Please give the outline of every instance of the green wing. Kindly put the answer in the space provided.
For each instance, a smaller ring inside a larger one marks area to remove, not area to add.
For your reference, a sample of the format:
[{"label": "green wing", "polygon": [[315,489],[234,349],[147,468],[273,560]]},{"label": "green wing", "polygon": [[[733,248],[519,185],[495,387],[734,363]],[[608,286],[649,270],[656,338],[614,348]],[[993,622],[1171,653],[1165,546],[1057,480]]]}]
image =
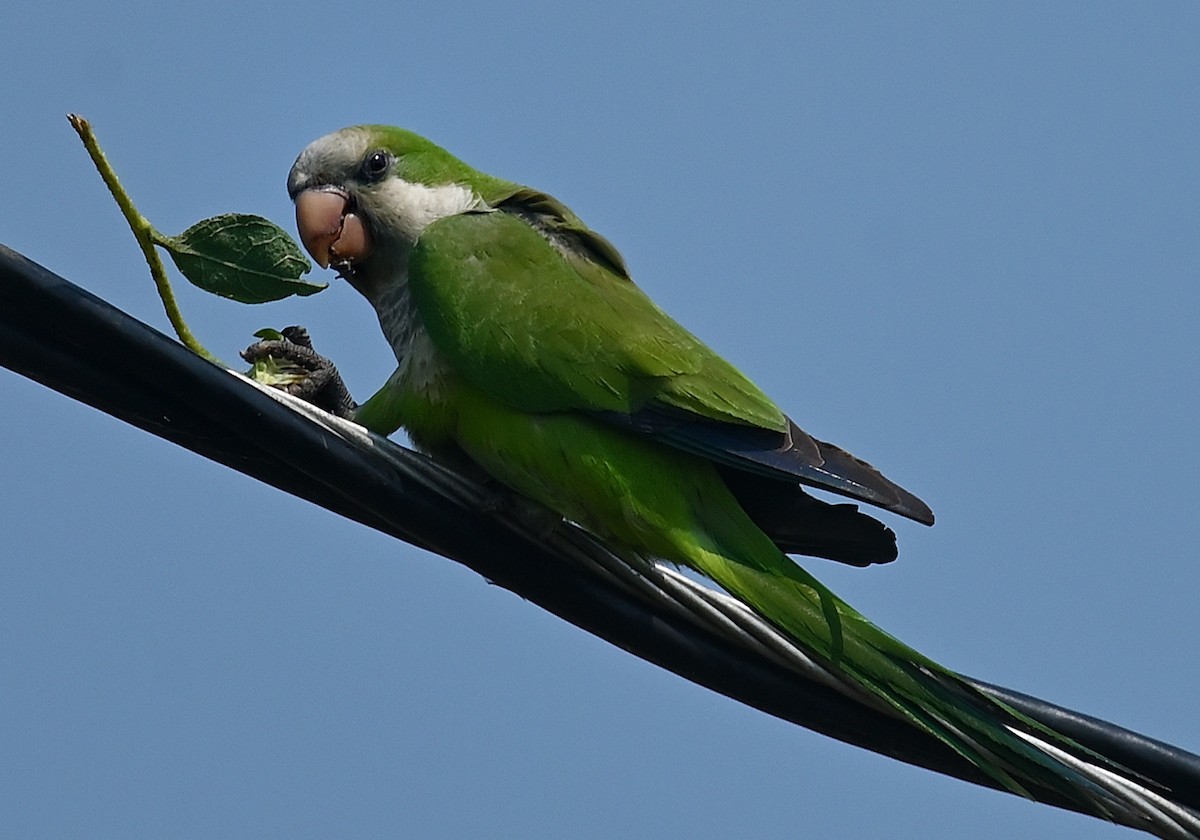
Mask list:
[{"label": "green wing", "polygon": [[428,226],[409,257],[409,282],[413,299],[434,342],[459,374],[488,396],[511,408],[530,413],[582,411],[731,467],[766,478],[808,484],[876,505],[928,524],[934,520],[930,508],[868,464],[829,444],[813,439],[795,425],[750,381],[663,312],[629,279],[618,252],[552,198],[530,190],[520,190],[495,204],[500,209],[447,217]]},{"label": "green wing", "polygon": [[505,210],[452,216],[432,224],[421,236],[409,260],[409,281],[415,303],[434,342],[459,374],[491,397],[518,410],[537,413],[570,410],[614,412],[629,416],[649,407],[671,409],[711,421],[783,432],[789,427],[781,411],[752,383],[670,318],[610,262],[590,259],[586,252],[575,253],[568,239],[541,232],[521,217]]}]

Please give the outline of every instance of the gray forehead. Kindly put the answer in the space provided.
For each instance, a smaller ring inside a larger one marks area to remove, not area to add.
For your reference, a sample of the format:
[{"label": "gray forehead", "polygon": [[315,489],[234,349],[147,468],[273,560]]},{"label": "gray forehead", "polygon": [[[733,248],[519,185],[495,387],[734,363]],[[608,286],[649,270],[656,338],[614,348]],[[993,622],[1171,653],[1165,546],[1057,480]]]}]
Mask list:
[{"label": "gray forehead", "polygon": [[328,134],[310,143],[300,154],[291,168],[288,178],[288,192],[293,196],[308,187],[320,184],[341,181],[358,166],[369,147],[371,141],[369,132],[361,127],[350,127]]}]

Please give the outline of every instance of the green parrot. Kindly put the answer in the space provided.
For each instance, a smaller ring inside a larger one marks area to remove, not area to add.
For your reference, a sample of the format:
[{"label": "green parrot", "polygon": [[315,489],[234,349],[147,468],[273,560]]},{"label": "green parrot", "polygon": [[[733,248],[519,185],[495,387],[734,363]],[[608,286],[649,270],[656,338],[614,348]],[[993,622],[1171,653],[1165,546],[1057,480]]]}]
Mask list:
[{"label": "green parrot", "polygon": [[634,284],[618,250],[557,200],[544,193],[479,172],[421,136],[400,128],[368,125],[345,128],[314,141],[299,155],[287,179],[302,242],[321,267],[333,267],[373,305],[399,366],[377,394],[349,413],[360,424],[385,436],[404,426],[415,446],[456,463],[468,462],[496,481],[589,530],[619,554],[664,560],[697,571],[740,600],[837,675],[973,763],[999,785],[1020,795],[1047,788],[1089,813],[1109,817],[1112,803],[1105,790],[1059,755],[1088,752],[977,691],[954,674],[875,627],[787,556],[804,553],[863,566],[895,558],[894,532],[849,504],[827,504],[807,494],[801,486],[821,488],[932,525],[931,509],[865,462],[802,431],[755,385],[663,312]]}]

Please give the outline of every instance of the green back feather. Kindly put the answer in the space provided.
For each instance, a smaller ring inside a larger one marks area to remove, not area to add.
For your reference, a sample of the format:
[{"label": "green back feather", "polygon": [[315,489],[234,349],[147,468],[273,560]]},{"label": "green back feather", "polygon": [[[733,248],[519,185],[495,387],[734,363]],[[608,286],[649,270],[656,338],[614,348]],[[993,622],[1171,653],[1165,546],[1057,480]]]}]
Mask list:
[{"label": "green back feather", "polygon": [[[782,413],[759,389],[665,314],[608,259],[594,260],[569,250],[570,240],[560,244],[516,214],[501,211],[450,216],[429,226],[409,257],[409,282],[421,319],[459,375],[517,409],[537,412],[581,410],[633,412],[653,402],[680,408],[705,418],[781,431],[787,428]],[[579,235],[576,240],[597,248],[602,240]]]}]

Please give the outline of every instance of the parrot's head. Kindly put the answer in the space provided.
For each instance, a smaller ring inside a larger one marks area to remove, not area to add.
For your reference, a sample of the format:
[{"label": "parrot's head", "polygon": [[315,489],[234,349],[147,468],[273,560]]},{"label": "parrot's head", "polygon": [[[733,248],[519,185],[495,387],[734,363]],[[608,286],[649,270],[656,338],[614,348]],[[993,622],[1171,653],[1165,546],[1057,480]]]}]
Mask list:
[{"label": "parrot's head", "polygon": [[301,152],[287,178],[289,194],[295,203],[299,235],[307,251],[322,268],[332,266],[370,298],[372,287],[386,280],[388,274],[401,264],[423,229],[437,219],[487,205],[483,196],[505,183],[478,172],[423,137],[402,129],[388,126],[366,125],[345,128],[317,139]]}]

